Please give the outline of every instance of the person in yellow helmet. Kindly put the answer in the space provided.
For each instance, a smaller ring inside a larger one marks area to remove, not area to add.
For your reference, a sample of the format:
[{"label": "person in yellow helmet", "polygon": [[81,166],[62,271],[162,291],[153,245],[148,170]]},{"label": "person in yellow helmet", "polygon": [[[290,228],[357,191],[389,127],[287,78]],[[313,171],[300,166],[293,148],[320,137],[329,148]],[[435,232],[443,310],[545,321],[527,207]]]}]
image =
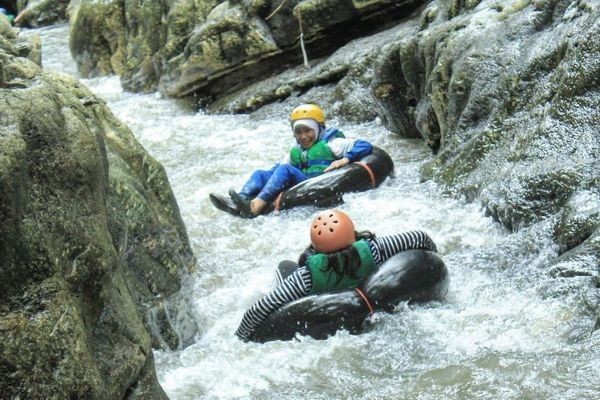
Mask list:
[{"label": "person in yellow helmet", "polygon": [[255,170],[240,191],[230,190],[229,194],[235,207],[218,207],[232,213],[236,213],[245,218],[252,218],[260,214],[282,191],[307,179],[341,167],[351,162],[357,161],[371,153],[373,147],[368,141],[346,138],[342,132],[336,128],[326,128],[324,111],[315,104],[304,104],[295,108],[291,113],[290,118],[291,126],[296,143],[291,149],[284,162],[275,164],[270,170]]}]

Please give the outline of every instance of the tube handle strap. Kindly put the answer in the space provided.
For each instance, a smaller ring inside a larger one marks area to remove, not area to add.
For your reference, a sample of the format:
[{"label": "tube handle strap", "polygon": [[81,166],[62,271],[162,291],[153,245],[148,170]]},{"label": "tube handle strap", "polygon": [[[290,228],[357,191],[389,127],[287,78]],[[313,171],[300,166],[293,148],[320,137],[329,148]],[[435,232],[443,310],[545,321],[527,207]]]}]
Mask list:
[{"label": "tube handle strap", "polygon": [[373,314],[374,313],[374,309],[369,300],[367,296],[357,287],[355,290],[364,301],[366,304],[369,310],[369,314]]},{"label": "tube handle strap", "polygon": [[283,191],[279,193],[279,194],[276,198],[274,204],[274,210],[277,212],[281,211],[280,210],[281,200],[284,192]]},{"label": "tube handle strap", "polygon": [[359,165],[366,169],[370,177],[372,186],[374,189],[377,185],[376,184],[377,182],[376,177],[373,171],[368,164],[365,163],[360,161],[353,162]]}]

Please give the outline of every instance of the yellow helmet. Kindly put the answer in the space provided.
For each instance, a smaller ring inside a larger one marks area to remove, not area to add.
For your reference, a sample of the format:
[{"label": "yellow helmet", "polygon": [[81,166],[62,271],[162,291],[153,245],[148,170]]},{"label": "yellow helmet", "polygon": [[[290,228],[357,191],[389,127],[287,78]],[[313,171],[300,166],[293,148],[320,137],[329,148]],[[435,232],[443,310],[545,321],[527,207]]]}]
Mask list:
[{"label": "yellow helmet", "polygon": [[297,120],[302,119],[312,119],[316,121],[321,125],[325,125],[325,117],[324,113],[321,108],[316,105],[312,104],[304,104],[294,108],[290,116],[290,120],[292,123]]}]

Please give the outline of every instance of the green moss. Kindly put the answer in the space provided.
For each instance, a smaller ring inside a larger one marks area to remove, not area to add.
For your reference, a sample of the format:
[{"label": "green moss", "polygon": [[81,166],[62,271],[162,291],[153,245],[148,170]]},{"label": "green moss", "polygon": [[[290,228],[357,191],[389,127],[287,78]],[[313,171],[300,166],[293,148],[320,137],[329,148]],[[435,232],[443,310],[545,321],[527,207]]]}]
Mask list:
[{"label": "green moss", "polygon": [[[98,398],[100,394],[101,380],[99,371],[93,367],[94,363],[89,353],[86,330],[80,317],[80,310],[76,302],[67,295],[68,291],[59,279],[49,279],[39,286],[26,291],[20,300],[26,307],[2,316],[0,320],[0,357],[6,369],[11,369],[10,374],[1,374],[0,385],[3,395],[11,397],[26,393],[28,398],[43,398],[51,393],[58,398],[68,398],[73,395],[82,398]],[[54,379],[48,380],[49,375]]]},{"label": "green moss", "polygon": [[[458,155],[449,150],[445,150],[439,153],[434,160],[425,164],[421,170],[421,174],[424,179],[433,179],[448,186],[458,185],[461,184],[465,177],[474,171],[479,167],[480,163],[502,138],[502,134],[499,130],[486,129],[471,136],[471,139],[461,145]],[[476,187],[471,187],[470,191],[477,190]]]}]

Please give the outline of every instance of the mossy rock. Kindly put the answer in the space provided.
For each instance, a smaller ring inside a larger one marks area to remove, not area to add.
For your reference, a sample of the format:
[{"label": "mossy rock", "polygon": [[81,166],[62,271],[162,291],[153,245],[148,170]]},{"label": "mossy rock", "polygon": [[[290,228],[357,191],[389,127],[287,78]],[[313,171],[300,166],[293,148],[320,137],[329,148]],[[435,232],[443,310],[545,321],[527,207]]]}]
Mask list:
[{"label": "mossy rock", "polygon": [[[130,130],[115,117],[104,103],[79,82],[66,76],[44,73],[39,66],[28,59],[0,52],[3,80],[0,92],[0,235],[3,239],[0,243],[0,391],[6,398],[136,398],[167,399],[156,379],[152,355],[152,344],[174,347],[181,345],[170,324],[161,321],[162,331],[157,332],[146,317],[150,312],[165,313],[164,301],[178,292],[182,280],[193,270],[195,263],[174,197],[163,169],[135,140]],[[128,232],[125,247],[122,234]]]}]

